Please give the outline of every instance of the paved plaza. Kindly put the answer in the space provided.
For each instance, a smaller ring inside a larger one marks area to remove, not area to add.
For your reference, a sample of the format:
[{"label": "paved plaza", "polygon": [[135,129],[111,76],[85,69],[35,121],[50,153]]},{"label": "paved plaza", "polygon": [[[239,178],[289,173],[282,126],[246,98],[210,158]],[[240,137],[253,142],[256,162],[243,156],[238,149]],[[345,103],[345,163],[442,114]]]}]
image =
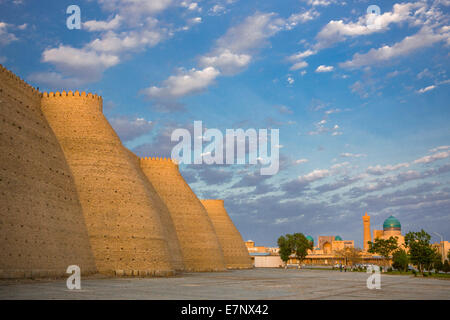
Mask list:
[{"label": "paved plaza", "polygon": [[255,269],[208,273],[186,273],[172,278],[105,278],[97,276],[81,279],[81,290],[67,290],[65,279],[55,280],[0,281],[0,299],[158,299],[215,299],[224,300],[247,299],[450,299],[450,280],[427,278],[416,278],[411,276],[391,275],[381,275],[381,289],[375,289],[369,290],[365,284],[369,274],[357,272],[342,272],[330,270],[262,269]]}]

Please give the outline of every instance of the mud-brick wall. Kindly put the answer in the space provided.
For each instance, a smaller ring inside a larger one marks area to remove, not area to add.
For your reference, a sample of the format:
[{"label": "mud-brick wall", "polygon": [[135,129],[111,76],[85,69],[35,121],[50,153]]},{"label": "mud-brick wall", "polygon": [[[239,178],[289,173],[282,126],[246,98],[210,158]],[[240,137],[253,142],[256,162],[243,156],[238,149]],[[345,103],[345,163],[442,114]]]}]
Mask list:
[{"label": "mud-brick wall", "polygon": [[224,200],[200,200],[207,211],[215,230],[222,248],[227,269],[241,269],[252,268],[252,262],[247,249],[241,235],[230,218],[224,206]]},{"label": "mud-brick wall", "polygon": [[126,149],[132,161],[135,166],[136,171],[140,175],[146,186],[149,198],[159,214],[168,241],[168,245],[170,254],[170,260],[172,265],[176,271],[184,271],[184,266],[183,259],[179,242],[171,216],[167,207],[163,201],[159,196],[150,182],[143,172],[140,166],[140,158],[135,155],[132,151]]},{"label": "mud-brick wall", "polygon": [[185,270],[190,271],[218,271],[225,270],[225,264],[221,247],[211,222],[205,209],[199,200],[180,174],[178,167],[171,159],[141,158],[141,166],[144,172],[169,210],[179,240],[184,262]]},{"label": "mud-brick wall", "polygon": [[41,103],[43,112],[60,142],[68,163],[73,173],[86,222],[97,267],[100,272],[108,274],[150,276],[159,275],[163,276],[173,274],[168,243],[161,221],[160,216],[148,195],[145,185],[118,137],[102,113],[102,99],[96,95],[76,92],[48,93],[44,93]]},{"label": "mud-brick wall", "polygon": [[0,65],[0,153],[1,157],[0,168],[0,278],[15,278],[61,276],[66,274],[67,267],[74,264],[80,266],[82,274],[95,273],[96,268],[92,254],[86,227],[72,174],[59,144],[40,108],[41,94]]}]

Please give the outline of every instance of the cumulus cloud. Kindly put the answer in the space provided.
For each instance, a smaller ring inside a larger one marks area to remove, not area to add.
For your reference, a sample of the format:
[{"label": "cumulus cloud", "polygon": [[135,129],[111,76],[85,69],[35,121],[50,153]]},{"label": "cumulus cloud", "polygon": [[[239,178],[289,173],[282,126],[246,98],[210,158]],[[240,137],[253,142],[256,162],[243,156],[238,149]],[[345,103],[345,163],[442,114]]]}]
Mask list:
[{"label": "cumulus cloud", "polygon": [[[43,84],[53,87],[57,79],[65,79],[65,83],[81,84],[91,82],[98,81],[101,77],[102,71],[119,63],[120,60],[118,56],[110,54],[95,52],[97,51],[86,49],[79,49],[68,46],[60,45],[59,47],[45,50],[42,56],[42,61],[53,64],[63,75],[54,72],[46,73],[36,73],[30,76],[33,79],[41,78]],[[46,74],[50,75],[48,79],[42,76]],[[89,69],[89,73],[85,72]]]},{"label": "cumulus cloud", "polygon": [[199,69],[194,68],[188,71],[183,71],[178,75],[174,75],[164,80],[161,86],[153,86],[143,90],[144,94],[149,98],[163,100],[171,100],[200,91],[211,85],[219,75],[231,75],[239,72],[246,68],[251,61],[252,55],[257,49],[266,44],[267,39],[274,35],[282,29],[283,21],[271,13],[257,13],[248,17],[241,23],[232,27],[221,37],[217,40],[213,49],[210,53],[204,55],[199,58]]},{"label": "cumulus cloud", "polygon": [[321,65],[316,68],[315,72],[318,73],[330,72],[334,70],[334,67],[333,66],[329,66]]},{"label": "cumulus cloud", "polygon": [[330,175],[330,171],[327,169],[320,169],[322,170],[317,169],[305,175],[298,177],[298,181],[303,182],[313,182],[324,178]]},{"label": "cumulus cloud", "polygon": [[369,166],[366,171],[368,173],[374,175],[383,175],[388,172],[393,171],[395,171],[401,168],[405,168],[409,167],[409,164],[407,163],[398,163],[400,164],[392,165],[387,165],[383,166],[379,165],[373,166]]},{"label": "cumulus cloud", "polygon": [[436,88],[436,86],[435,85],[431,85],[426,87],[425,87],[418,90],[417,92],[421,94],[422,93],[424,93],[432,90]]},{"label": "cumulus cloud", "polygon": [[443,146],[439,146],[435,148],[430,149],[429,151],[435,153],[433,152],[438,152],[438,151],[450,149],[450,146],[445,145]]},{"label": "cumulus cloud", "polygon": [[448,158],[450,155],[450,150],[447,151],[439,152],[432,155],[422,157],[414,161],[415,164],[425,164],[429,163],[442,159]]},{"label": "cumulus cloud", "polygon": [[312,9],[299,13],[295,13],[293,14],[287,19],[286,24],[286,29],[289,30],[293,28],[299,24],[300,23],[305,23],[309,21],[313,20],[320,16],[320,13],[314,9]]},{"label": "cumulus cloud", "polygon": [[[53,86],[57,77],[64,79],[65,83],[73,82],[83,84],[98,81],[105,70],[116,65],[121,62],[123,56],[132,52],[137,52],[154,46],[172,35],[173,31],[161,26],[161,23],[154,17],[175,3],[171,0],[156,0],[152,1],[136,0],[98,0],[101,6],[105,11],[117,12],[113,18],[107,21],[90,20],[83,23],[83,28],[88,31],[100,33],[97,37],[80,48],[76,48],[66,45],[61,45],[55,48],[47,48],[42,54],[42,61],[52,64],[59,75],[54,72],[56,71],[35,73],[34,78],[47,74],[51,75],[48,81],[44,81],[44,84]],[[89,70],[91,74],[87,75],[84,70]]]},{"label": "cumulus cloud", "polygon": [[417,33],[411,36],[409,36],[391,46],[386,45],[377,49],[372,49],[366,53],[361,54],[356,52],[351,60],[340,64],[341,67],[346,68],[355,68],[376,65],[382,65],[382,62],[389,61],[394,58],[395,58],[407,55],[417,50],[431,46],[438,42],[449,39],[450,33],[448,32],[439,34],[434,32],[429,28],[425,26]]},{"label": "cumulus cloud", "polygon": [[360,154],[346,153],[341,153],[340,156],[344,158],[358,158],[365,157],[368,155],[364,154]]},{"label": "cumulus cloud", "polygon": [[304,159],[299,159],[295,161],[295,164],[298,164],[296,165],[306,163],[310,160],[306,159],[302,158]]},{"label": "cumulus cloud", "polygon": [[306,2],[308,5],[315,6],[330,6],[328,5],[333,4],[337,3],[337,0],[302,0],[302,2]]},{"label": "cumulus cloud", "polygon": [[118,11],[120,15],[129,21],[135,21],[137,24],[142,17],[151,16],[160,13],[176,2],[173,0],[150,0],[152,1],[144,0],[97,0],[103,8],[108,11]]},{"label": "cumulus cloud", "polygon": [[359,18],[357,22],[351,22],[347,23],[342,20],[332,20],[324,27],[321,30],[316,37],[317,40],[316,49],[321,49],[329,46],[336,42],[342,41],[349,37],[353,37],[386,31],[390,24],[403,22],[408,20],[412,22],[415,18],[413,9],[421,8],[424,4],[416,3],[403,3],[401,4],[395,4],[392,11],[389,11],[375,17],[369,13]]},{"label": "cumulus cloud", "polygon": [[6,45],[14,41],[18,40],[18,39],[13,33],[9,32],[8,33],[8,28],[12,26],[4,22],[0,22],[0,45]]},{"label": "cumulus cloud", "polygon": [[200,58],[199,66],[204,67],[214,67],[220,70],[223,74],[227,75],[231,75],[239,72],[249,64],[251,60],[251,56],[247,54],[236,54],[227,49],[224,50],[224,51],[216,55],[208,56],[204,56]]},{"label": "cumulus cloud", "polygon": [[83,23],[83,28],[88,30],[89,31],[100,31],[113,30],[118,28],[121,24],[123,19],[122,19],[120,15],[117,14],[114,18],[109,21],[102,21],[90,20]]},{"label": "cumulus cloud", "polygon": [[220,73],[218,70],[212,67],[207,67],[201,70],[193,69],[186,71],[180,70],[180,74],[171,76],[163,82],[161,87],[153,86],[143,90],[143,94],[150,98],[165,99],[173,99],[204,90],[207,87],[213,82]]}]

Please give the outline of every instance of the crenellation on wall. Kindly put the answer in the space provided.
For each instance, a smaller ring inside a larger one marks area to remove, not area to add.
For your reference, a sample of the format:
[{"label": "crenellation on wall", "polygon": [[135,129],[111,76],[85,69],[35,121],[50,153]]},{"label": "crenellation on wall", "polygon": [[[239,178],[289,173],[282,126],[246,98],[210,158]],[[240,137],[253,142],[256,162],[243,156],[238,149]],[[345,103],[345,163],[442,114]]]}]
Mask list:
[{"label": "crenellation on wall", "polygon": [[[225,271],[224,253],[219,237],[221,228],[215,228],[205,208],[181,175],[177,161],[167,157],[152,156],[140,158],[123,146],[119,138],[102,113],[103,98],[97,94],[75,91],[40,92],[0,65],[0,150],[2,157],[0,165],[0,205],[4,210],[0,211],[0,278],[32,278],[64,276],[67,265],[76,264],[80,266],[83,274],[101,273],[113,276],[172,276],[177,271]],[[236,236],[232,236],[234,245],[238,246]],[[217,199],[219,206],[223,206],[223,201]]]},{"label": "crenellation on wall", "polygon": [[[79,104],[81,103],[88,104],[92,107],[97,111],[103,112],[103,98],[97,94],[82,92],[80,93],[77,89],[75,92],[71,91],[67,92],[66,91],[58,92],[60,91],[54,92],[42,92],[42,100],[51,99],[69,99],[70,102],[72,98],[75,104]],[[72,105],[69,103],[62,103],[60,104],[69,107]]]},{"label": "crenellation on wall", "polygon": [[7,79],[13,81],[15,86],[18,87],[25,89],[29,91],[33,94],[40,95],[40,93],[38,89],[30,85],[24,80],[22,79],[11,71],[6,68],[1,64],[0,65],[0,73],[2,80]]}]

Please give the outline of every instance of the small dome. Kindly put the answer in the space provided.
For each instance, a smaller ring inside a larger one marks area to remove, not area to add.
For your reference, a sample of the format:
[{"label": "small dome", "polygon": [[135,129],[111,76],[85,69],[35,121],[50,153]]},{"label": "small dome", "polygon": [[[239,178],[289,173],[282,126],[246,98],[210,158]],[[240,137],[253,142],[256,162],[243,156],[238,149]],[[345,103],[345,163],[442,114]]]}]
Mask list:
[{"label": "small dome", "polygon": [[336,238],[333,240],[338,241],[342,241],[342,239],[339,235],[334,237]]},{"label": "small dome", "polygon": [[307,237],[306,235],[306,239],[307,239],[314,244],[314,240],[312,236],[308,235]]},{"label": "small dome", "polygon": [[399,220],[392,216],[391,216],[385,220],[383,224],[383,230],[390,230],[394,229],[395,230],[399,230],[401,229],[401,225],[399,221]]}]

